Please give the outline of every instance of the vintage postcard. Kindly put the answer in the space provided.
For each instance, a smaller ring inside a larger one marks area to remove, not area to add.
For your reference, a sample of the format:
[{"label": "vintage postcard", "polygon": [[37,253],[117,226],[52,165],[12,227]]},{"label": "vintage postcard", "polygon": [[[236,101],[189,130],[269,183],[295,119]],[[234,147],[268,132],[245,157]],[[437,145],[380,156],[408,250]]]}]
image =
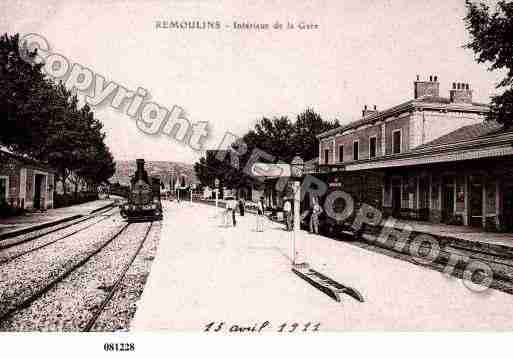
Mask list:
[{"label": "vintage postcard", "polygon": [[[6,336],[30,332],[95,332],[124,335],[146,332],[244,336],[297,335],[310,338],[327,333],[357,331],[512,331],[513,327],[513,2],[476,0],[251,1],[17,0],[0,3],[0,331]],[[103,352],[137,351],[137,340],[104,340]]]}]

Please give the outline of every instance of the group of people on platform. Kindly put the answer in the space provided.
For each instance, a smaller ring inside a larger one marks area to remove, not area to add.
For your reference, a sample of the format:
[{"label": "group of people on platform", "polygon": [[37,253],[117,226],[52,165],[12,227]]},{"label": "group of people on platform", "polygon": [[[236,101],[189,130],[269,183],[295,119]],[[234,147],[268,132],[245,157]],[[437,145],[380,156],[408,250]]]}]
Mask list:
[{"label": "group of people on platform", "polygon": [[229,197],[226,202],[225,223],[225,224],[228,223],[228,217],[231,217],[233,226],[235,227],[236,225],[236,218],[235,213],[238,206],[240,216],[244,216],[245,212],[245,202],[243,198],[239,198],[238,202],[234,197]]},{"label": "group of people on platform", "polygon": [[[319,232],[318,227],[319,229],[319,217],[323,210],[316,199],[314,199],[310,214],[309,229],[310,233],[318,234]],[[283,209],[285,225],[285,229],[288,231],[292,231],[294,226],[294,216],[292,200],[285,196],[284,200]]]},{"label": "group of people on platform", "polygon": [[[235,227],[237,223],[236,216],[237,207],[238,209],[240,217],[245,215],[245,201],[242,197],[237,200],[233,197],[229,197],[226,202],[226,210],[224,213],[224,225],[226,226],[231,219],[231,221],[233,226]],[[264,201],[263,203],[264,198],[262,196],[257,203],[257,231],[263,231]]]},{"label": "group of people on platform", "polygon": [[[233,197],[229,197],[226,202],[226,210],[224,214],[224,224],[228,225],[230,219],[234,228],[237,224],[236,215],[237,207],[240,216],[244,216],[245,212],[245,202],[242,197],[237,200]],[[318,200],[314,200],[311,208],[309,225],[310,233],[319,234],[319,217],[323,210],[319,204]],[[294,216],[292,199],[286,197],[284,198],[283,209],[285,228],[288,231],[292,231],[294,226],[293,221]],[[263,231],[264,211],[265,206],[263,197],[260,197],[257,203],[257,220],[256,231]]]}]

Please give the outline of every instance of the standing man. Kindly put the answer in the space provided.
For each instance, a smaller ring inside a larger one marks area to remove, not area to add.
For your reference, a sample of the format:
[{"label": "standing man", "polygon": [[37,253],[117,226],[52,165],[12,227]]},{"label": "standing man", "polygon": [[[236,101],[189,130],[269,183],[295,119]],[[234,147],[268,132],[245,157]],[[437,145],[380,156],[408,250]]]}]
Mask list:
[{"label": "standing man", "polygon": [[290,202],[286,196],[284,199],[284,203],[283,208],[286,226],[286,230],[288,231],[292,230],[291,220],[292,218],[292,207]]},{"label": "standing man", "polygon": [[239,209],[240,216],[244,216],[245,206],[244,199],[241,197],[239,197],[239,203],[238,201]]},{"label": "standing man", "polygon": [[257,232],[263,232],[263,222],[264,208],[263,197],[260,197],[260,200],[256,203],[258,204],[257,211]]},{"label": "standing man", "polygon": [[319,233],[318,229],[319,223],[319,216],[322,212],[322,208],[320,206],[316,201],[313,206],[310,218],[310,233],[314,233],[317,234]]},{"label": "standing man", "polygon": [[235,214],[236,202],[234,198],[235,197],[230,197],[227,202],[227,206],[228,212],[231,212],[233,226],[235,227],[236,225],[236,219]]},{"label": "standing man", "polygon": [[177,202],[180,203],[180,187],[178,182],[179,181],[175,182],[175,191]]}]

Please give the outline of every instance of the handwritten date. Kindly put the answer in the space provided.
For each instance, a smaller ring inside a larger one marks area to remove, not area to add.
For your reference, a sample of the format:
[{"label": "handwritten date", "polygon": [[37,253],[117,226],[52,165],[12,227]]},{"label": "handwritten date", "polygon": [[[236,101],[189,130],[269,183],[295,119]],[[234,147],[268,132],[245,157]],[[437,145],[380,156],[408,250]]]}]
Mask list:
[{"label": "handwritten date", "polygon": [[288,323],[286,322],[275,325],[268,321],[266,321],[259,323],[255,323],[251,325],[231,324],[221,321],[218,322],[214,321],[205,325],[204,332],[219,332],[242,333],[259,333],[265,331],[274,331],[279,333],[310,332],[318,332],[322,323],[314,323],[310,322],[304,323]]}]

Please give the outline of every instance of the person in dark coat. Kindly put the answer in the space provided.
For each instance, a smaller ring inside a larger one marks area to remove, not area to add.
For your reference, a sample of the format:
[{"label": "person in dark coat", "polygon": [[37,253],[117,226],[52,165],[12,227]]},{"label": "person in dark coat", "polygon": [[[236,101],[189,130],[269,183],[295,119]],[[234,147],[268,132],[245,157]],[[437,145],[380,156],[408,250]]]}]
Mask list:
[{"label": "person in dark coat", "polygon": [[292,224],[293,217],[292,212],[292,205],[290,201],[286,196],[284,199],[283,210],[285,219],[286,229],[287,231],[291,231],[293,229]]},{"label": "person in dark coat", "polygon": [[239,206],[239,210],[240,216],[244,216],[245,206],[245,205],[244,201],[242,197],[240,197],[239,200],[238,204]]},{"label": "person in dark coat", "polygon": [[260,201],[259,199],[257,203],[258,206],[256,220],[257,218],[257,232],[263,232],[264,228],[263,229],[264,211],[264,204],[263,197],[260,197]]}]

